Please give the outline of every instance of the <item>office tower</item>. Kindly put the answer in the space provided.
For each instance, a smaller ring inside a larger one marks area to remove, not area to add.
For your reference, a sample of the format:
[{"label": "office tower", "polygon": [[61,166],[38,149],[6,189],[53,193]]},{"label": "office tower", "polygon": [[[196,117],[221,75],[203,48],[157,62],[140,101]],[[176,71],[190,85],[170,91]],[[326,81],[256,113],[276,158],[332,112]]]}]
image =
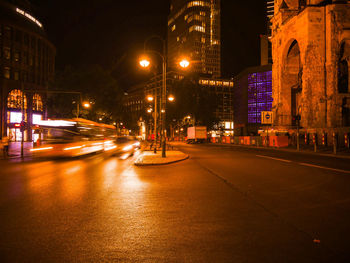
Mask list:
[{"label": "office tower", "polygon": [[191,71],[200,74],[207,74],[215,78],[221,77],[221,54],[220,31],[220,0],[203,0],[199,1],[181,0],[172,0],[170,14],[168,20],[168,62],[171,69],[176,70],[179,60],[184,57],[189,57],[191,60]]}]

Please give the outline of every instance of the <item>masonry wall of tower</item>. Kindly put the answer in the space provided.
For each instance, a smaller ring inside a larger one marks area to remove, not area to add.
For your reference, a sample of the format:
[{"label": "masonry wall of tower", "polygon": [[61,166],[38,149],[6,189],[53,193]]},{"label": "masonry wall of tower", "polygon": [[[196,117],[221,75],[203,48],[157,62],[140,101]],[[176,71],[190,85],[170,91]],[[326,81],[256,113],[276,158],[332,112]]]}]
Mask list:
[{"label": "masonry wall of tower", "polygon": [[273,96],[274,100],[273,107],[276,116],[275,125],[282,127],[294,127],[293,116],[301,114],[301,127],[312,128],[343,127],[349,125],[349,118],[350,99],[349,88],[344,92],[339,92],[338,88],[339,76],[339,60],[350,62],[345,47],[341,59],[340,54],[341,46],[346,47],[350,40],[350,3],[336,3],[318,6],[307,6],[301,10],[295,5],[298,1],[285,1],[287,5],[282,5],[281,1],[275,0],[275,14],[273,21],[272,41],[273,45]]}]

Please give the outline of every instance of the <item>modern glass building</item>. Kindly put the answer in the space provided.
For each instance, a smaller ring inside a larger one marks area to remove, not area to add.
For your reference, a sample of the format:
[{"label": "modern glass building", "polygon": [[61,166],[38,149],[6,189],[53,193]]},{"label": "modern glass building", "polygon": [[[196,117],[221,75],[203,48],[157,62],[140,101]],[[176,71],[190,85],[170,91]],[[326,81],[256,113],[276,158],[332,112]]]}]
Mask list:
[{"label": "modern glass building", "polygon": [[220,40],[221,36],[220,29],[220,0],[203,0],[199,1],[183,0],[172,0],[170,14],[168,20],[168,53],[169,67],[174,70],[177,70],[178,61],[185,56],[191,58],[191,71],[196,73],[207,74],[215,78],[219,78],[221,74],[221,45]]},{"label": "modern glass building", "polygon": [[234,82],[233,99],[235,130],[235,135],[245,135],[256,134],[261,124],[261,111],[272,111],[272,65],[266,65],[264,66],[254,67],[248,68],[235,77]]},{"label": "modern glass building", "polygon": [[261,124],[261,111],[271,111],[272,107],[272,71],[264,71],[262,72],[257,72],[248,74],[248,123]]},{"label": "modern glass building", "polygon": [[40,120],[45,118],[46,113],[46,91],[50,82],[54,76],[55,55],[56,51],[54,46],[47,38],[42,24],[36,16],[31,12],[31,6],[28,1],[14,0],[8,1],[0,0],[0,125],[0,137],[9,136],[11,141],[22,141],[22,133],[20,129],[20,125],[24,119],[27,128],[24,133],[24,141],[30,141],[35,140],[36,134],[34,134],[32,127]]}]

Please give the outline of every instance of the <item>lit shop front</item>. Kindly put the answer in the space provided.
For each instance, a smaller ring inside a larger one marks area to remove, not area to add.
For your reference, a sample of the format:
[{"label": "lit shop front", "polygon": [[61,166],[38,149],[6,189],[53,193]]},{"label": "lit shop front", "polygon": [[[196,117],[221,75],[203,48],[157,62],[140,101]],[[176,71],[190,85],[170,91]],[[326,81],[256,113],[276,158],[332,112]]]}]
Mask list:
[{"label": "lit shop front", "polygon": [[[22,130],[24,130],[23,134],[24,136],[24,141],[33,141],[35,142],[38,138],[38,134],[35,134],[32,127],[39,123],[43,118],[43,106],[41,97],[39,94],[35,94],[27,101],[27,96],[20,91],[15,89],[10,92],[8,96],[7,105],[7,135],[12,142],[20,142],[22,139]],[[24,119],[22,116],[22,112],[24,112]]]}]

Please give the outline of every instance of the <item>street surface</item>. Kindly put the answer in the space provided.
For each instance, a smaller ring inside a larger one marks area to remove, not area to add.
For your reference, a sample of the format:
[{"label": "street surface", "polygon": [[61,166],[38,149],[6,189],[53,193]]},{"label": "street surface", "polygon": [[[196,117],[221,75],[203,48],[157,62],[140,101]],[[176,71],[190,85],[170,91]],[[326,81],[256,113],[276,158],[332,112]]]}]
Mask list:
[{"label": "street surface", "polygon": [[124,160],[115,157],[91,156],[81,159],[19,163],[0,161],[0,211],[1,221],[0,252],[1,262],[236,262],[350,262],[350,160],[304,154],[218,145],[194,145],[176,144],[179,149],[190,155],[190,159],[179,163],[164,166],[136,167],[133,163],[137,155]]}]

